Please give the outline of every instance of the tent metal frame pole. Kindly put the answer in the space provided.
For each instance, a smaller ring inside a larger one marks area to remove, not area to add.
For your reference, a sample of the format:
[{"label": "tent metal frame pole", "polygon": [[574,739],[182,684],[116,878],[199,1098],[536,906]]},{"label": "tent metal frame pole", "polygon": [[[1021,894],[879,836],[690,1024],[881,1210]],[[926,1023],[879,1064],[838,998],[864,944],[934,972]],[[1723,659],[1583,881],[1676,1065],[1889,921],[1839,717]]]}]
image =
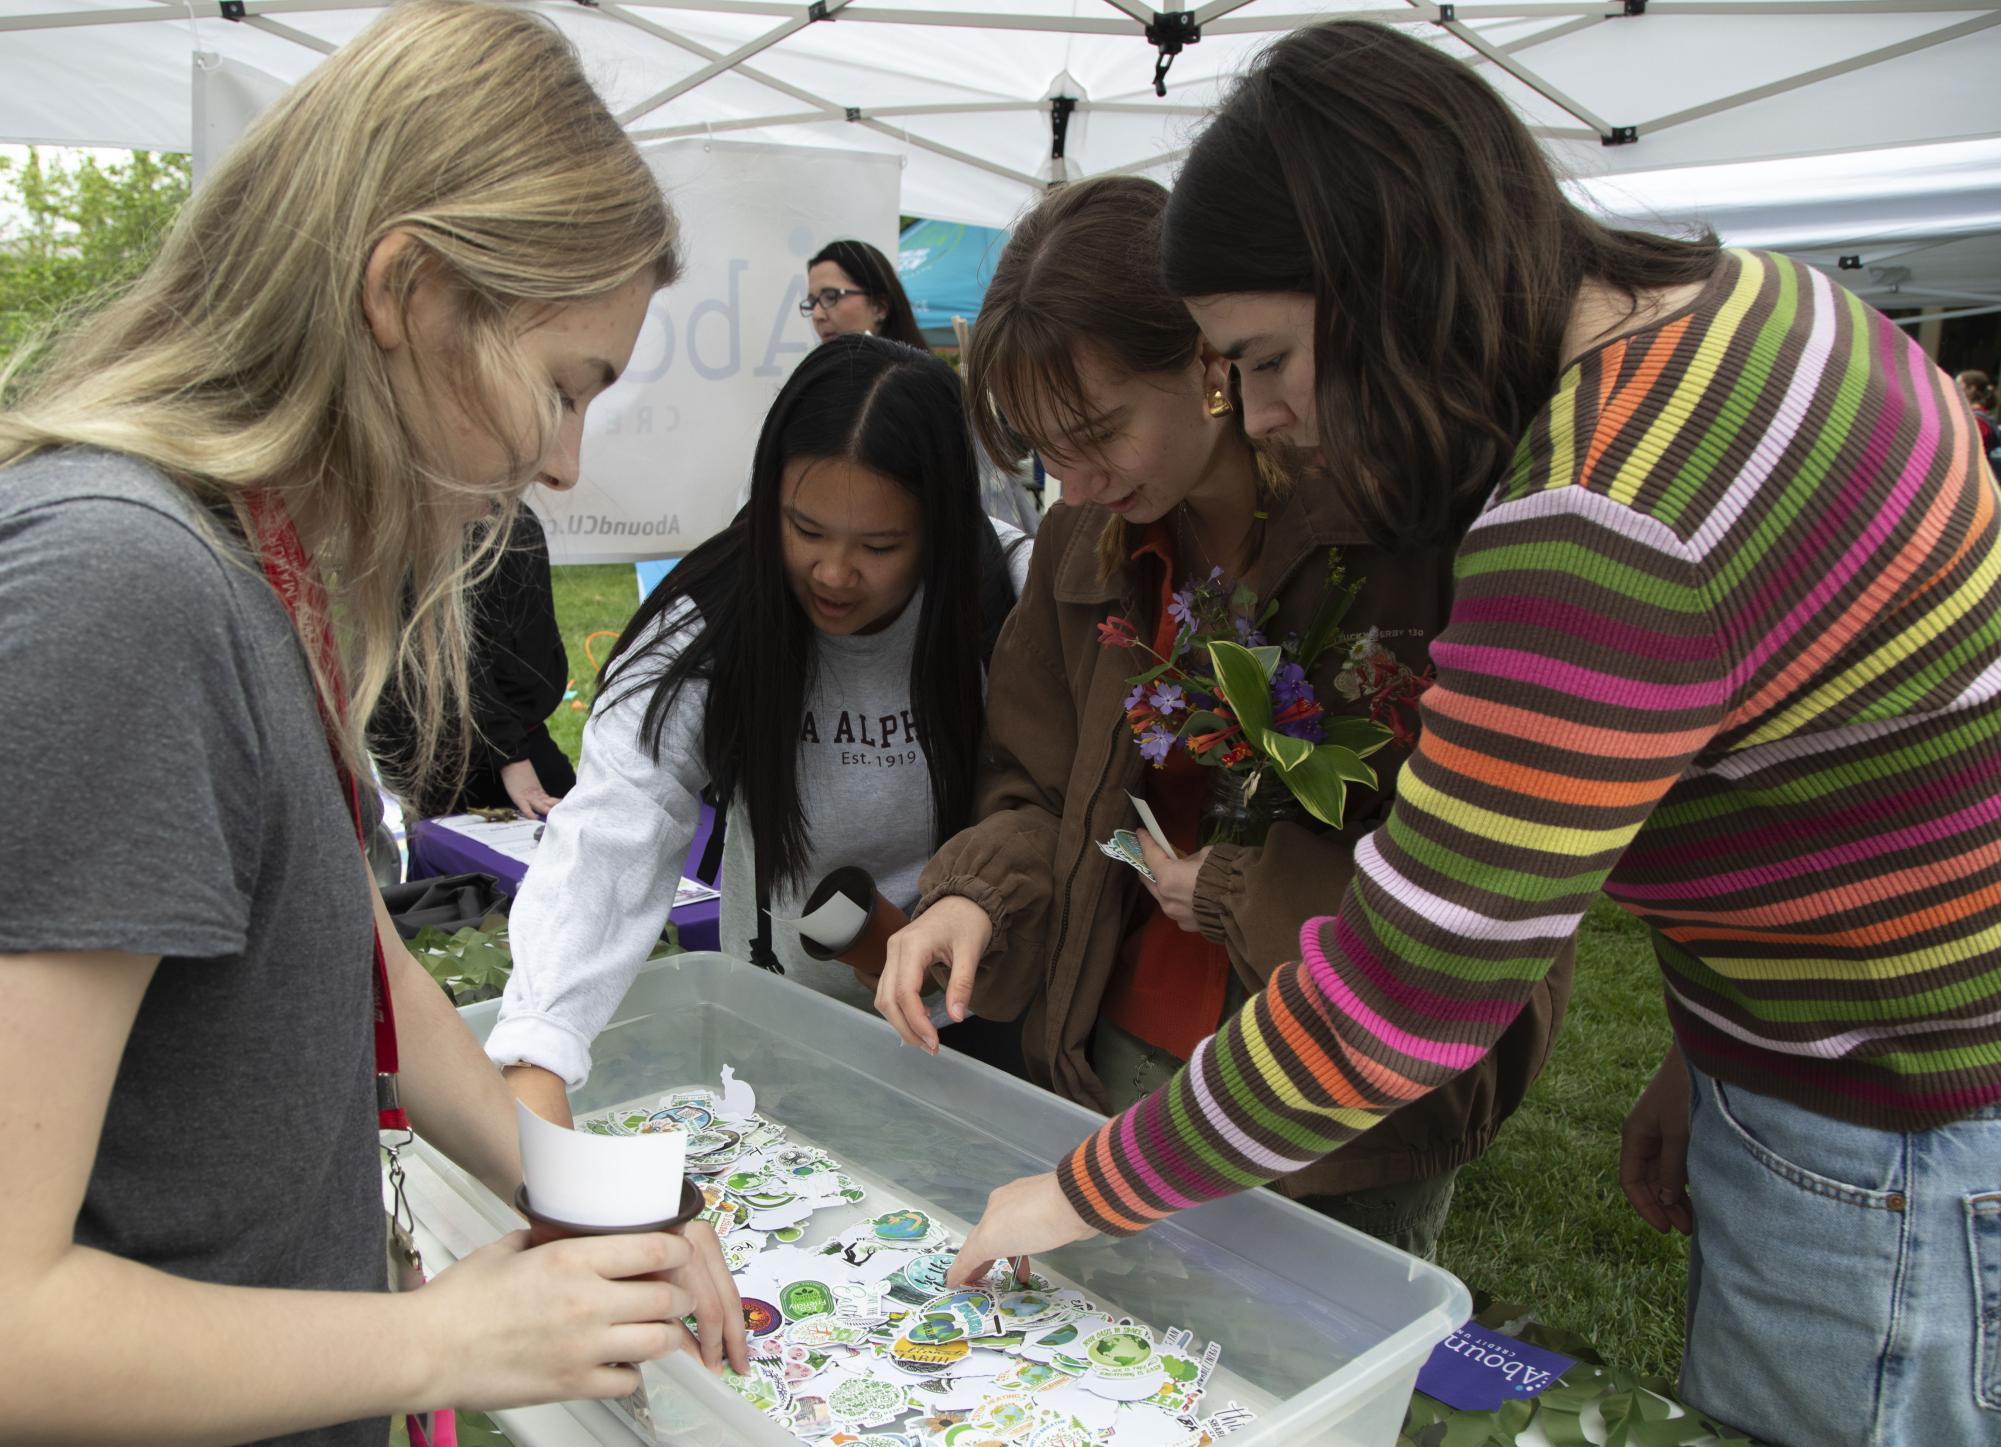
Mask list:
[{"label": "tent metal frame pole", "polygon": [[[90,10],[0,17],[0,31],[72,28],[140,23],[187,22],[187,9],[149,8]],[[246,20],[254,15],[336,12],[385,9],[392,0],[246,0]],[[212,13],[202,18],[221,19]]]},{"label": "tent metal frame pole", "polygon": [[1811,70],[1642,123],[1638,128],[1642,137],[1676,126],[1722,113],[1825,80],[1849,74],[1961,39],[2001,23],[2001,9],[1933,32]]},{"label": "tent metal frame pole", "polygon": [[1505,72],[1593,130],[1600,137],[1610,137],[1614,128],[1601,117],[1525,64],[1508,55],[1462,21],[1443,21],[1439,27]]},{"label": "tent metal frame pole", "polygon": [[782,127],[845,120],[843,115],[831,115],[821,110],[782,115],[744,118],[724,121],[692,123],[675,126],[631,130],[626,133],[636,143],[650,142],[708,136],[740,131]]},{"label": "tent metal frame pole", "polygon": [[[1992,12],[1994,0],[1739,0],[1652,0],[1647,16],[1817,16]],[[983,12],[944,14],[853,5],[842,16],[850,22],[977,28],[1028,29],[1090,34],[1129,34],[1125,22],[1087,20],[1080,17],[1033,17]],[[0,30],[32,30],[184,20],[185,11],[136,7],[0,17]],[[1607,0],[1556,0],[1552,3],[1469,2],[1455,7],[1461,22],[1510,19],[1615,18],[1620,12],[1607,10]],[[1252,0],[1213,0],[1195,13],[1201,26],[1219,25],[1218,34],[1289,30],[1327,18],[1324,13],[1291,13],[1225,20]],[[626,0],[631,7],[793,18],[798,7],[780,0]],[[384,9],[391,0],[245,0],[247,17]],[[1401,23],[1437,23],[1443,16],[1437,4],[1420,3],[1409,6],[1345,12],[1343,17]],[[1113,0],[1120,11],[1135,13]]]},{"label": "tent metal frame pole", "polygon": [[1580,16],[1553,27],[1502,45],[1497,47],[1512,56],[1533,47],[1553,42],[1606,23],[1612,16]]},{"label": "tent metal frame pole", "polygon": [[969,165],[1026,186],[1040,190],[1045,184],[1042,179],[945,145],[914,135],[885,123],[864,117],[855,123],[897,140],[963,164]]},{"label": "tent metal frame pole", "polygon": [[1251,3],[1253,0],[1210,0],[1210,3],[1199,6],[1195,12],[1196,18],[1195,23],[1206,30],[1213,22]]},{"label": "tent metal frame pole", "polygon": [[1135,0],[1103,0],[1107,4],[1138,23],[1143,28],[1152,22],[1151,12]]},{"label": "tent metal frame pole", "polygon": [[[816,110],[630,130],[633,139],[647,141],[751,129],[774,128],[828,121],[847,122],[846,110],[831,107]],[[856,121],[945,116],[1008,113],[1042,113],[1049,107],[1046,101],[998,101],[857,108]],[[1160,107],[1106,103],[1078,102],[1077,114],[1093,111],[1200,116],[1208,113],[1206,108],[1194,106]],[[1137,165],[1149,166],[1185,153],[1185,148]]]},{"label": "tent metal frame pole", "polygon": [[965,12],[943,13],[911,10],[907,11],[852,5],[842,16],[844,22],[977,29],[1023,30],[1056,33],[1125,36],[1140,36],[1144,30],[1133,21],[1114,19],[1088,19],[1081,17],[1046,17],[990,12]]},{"label": "tent metal frame pole", "polygon": [[244,22],[254,28],[325,55],[335,54],[339,47],[334,43],[263,16],[247,16]]},{"label": "tent metal frame pole", "polygon": [[[1726,0],[1650,0],[1648,19],[1678,16],[1799,17],[1893,14],[1993,13],[1993,0]],[[1127,35],[1135,33],[1136,20],[1041,17],[989,12],[940,13],[850,4],[840,15],[845,22],[978,29],[1006,29],[1078,34]],[[0,17],[0,32],[86,27],[185,20],[185,11],[169,11],[165,6],[42,13]],[[1613,18],[1620,13],[1606,8],[1610,0],[1556,0],[1552,3],[1469,2],[1455,7],[1457,23],[1510,19]],[[1205,32],[1213,25],[1217,34],[1284,32],[1328,18],[1324,13],[1293,13],[1227,18],[1251,0],[1215,0],[1195,12]],[[631,7],[797,19],[799,6],[778,0],[624,0]],[[391,0],[245,0],[246,19],[291,14],[337,13],[383,9]],[[1343,17],[1406,24],[1440,23],[1442,12],[1436,3],[1419,3],[1404,7],[1345,12]]]},{"label": "tent metal frame pole", "polygon": [[[634,13],[614,0],[604,0],[598,8],[600,14],[664,41],[706,60],[716,61],[723,53]],[[845,110],[822,97],[749,66],[739,66],[736,73],[812,108],[827,119],[845,119]]]},{"label": "tent metal frame pole", "polygon": [[[818,109],[812,115],[788,123],[805,123],[815,117],[846,122],[852,113],[854,122],[913,146],[1027,186],[1040,188],[1040,179],[909,133],[839,105],[819,95],[746,66],[738,66],[738,73]],[[699,55],[713,50],[630,12],[625,5],[608,0],[600,8],[602,13]],[[632,132],[635,139],[662,139],[711,133],[718,129],[738,130],[759,129],[779,123],[781,117],[746,118],[721,126],[709,125],[659,128]]]},{"label": "tent metal frame pole", "polygon": [[710,63],[701,69],[618,114],[616,118],[621,126],[625,126],[724,73],[737,69],[741,63],[774,46],[819,20],[832,18],[847,4],[847,0],[822,0],[810,11],[804,12]]},{"label": "tent metal frame pole", "polygon": [[1191,148],[1185,146],[1150,157],[1117,166],[1095,174],[1108,175],[1138,175],[1159,166],[1176,162],[1186,157]]}]

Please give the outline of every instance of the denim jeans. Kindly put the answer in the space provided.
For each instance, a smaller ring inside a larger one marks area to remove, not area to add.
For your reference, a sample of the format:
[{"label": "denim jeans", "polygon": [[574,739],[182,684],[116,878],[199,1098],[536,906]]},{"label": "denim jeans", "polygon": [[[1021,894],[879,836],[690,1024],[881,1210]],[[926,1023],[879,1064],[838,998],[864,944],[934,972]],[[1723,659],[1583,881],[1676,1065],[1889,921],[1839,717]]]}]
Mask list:
[{"label": "denim jeans", "polygon": [[1781,1447],[1969,1447],[2001,1443],[2001,1108],[1931,1131],[1895,1132],[1850,1125],[1691,1070],[1691,1135],[1687,1168],[1697,1227],[1690,1247],[1687,1338],[1679,1390],[1689,1405]]}]

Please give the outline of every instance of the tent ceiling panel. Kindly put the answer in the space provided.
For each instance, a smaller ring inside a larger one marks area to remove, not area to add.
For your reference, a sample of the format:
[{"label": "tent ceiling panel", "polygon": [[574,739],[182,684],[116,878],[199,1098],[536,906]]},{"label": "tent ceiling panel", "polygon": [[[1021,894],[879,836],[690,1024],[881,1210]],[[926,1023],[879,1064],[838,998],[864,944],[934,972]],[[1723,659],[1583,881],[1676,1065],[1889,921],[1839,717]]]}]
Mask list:
[{"label": "tent ceiling panel", "polygon": [[[904,152],[904,210],[951,220],[1002,225],[1035,197],[1050,169],[1049,95],[1059,76],[1083,101],[1069,123],[1066,175],[1123,170],[1170,176],[1204,109],[1273,35],[1315,19],[1347,14],[1395,22],[1469,63],[1512,101],[1570,173],[1592,176],[1920,143],[2001,133],[1994,83],[2001,61],[2001,0],[1650,0],[1644,16],[1625,17],[1621,0],[1464,0],[1448,23],[1436,4],[1360,0],[1212,0],[1198,9],[1205,32],[1173,60],[1164,101],[1152,93],[1157,52],[1140,31],[1153,6],[1136,0],[854,0],[820,23],[791,0],[603,0],[602,6],[531,0],[577,42],[595,81],[638,136],[719,133],[786,143]],[[184,4],[151,0],[0,0],[0,139],[181,149],[189,147],[189,66],[196,33],[201,47],[290,82],[318,63],[317,45],[343,43],[374,17],[383,0],[246,0],[250,24],[221,21],[214,0],[195,0],[196,26]],[[1936,225],[1936,211],[1890,189],[1914,224]],[[1602,146],[1600,126],[1638,126],[1637,143]]]}]

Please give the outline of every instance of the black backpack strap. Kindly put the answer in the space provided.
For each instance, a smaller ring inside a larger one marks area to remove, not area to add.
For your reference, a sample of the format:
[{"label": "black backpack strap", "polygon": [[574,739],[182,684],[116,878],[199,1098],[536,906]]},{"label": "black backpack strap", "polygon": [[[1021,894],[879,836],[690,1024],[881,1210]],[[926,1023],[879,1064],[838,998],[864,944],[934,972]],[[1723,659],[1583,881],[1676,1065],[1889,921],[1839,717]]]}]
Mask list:
[{"label": "black backpack strap", "polygon": [[786,973],[783,963],[776,955],[771,943],[771,920],[767,892],[760,886],[757,899],[757,932],[751,944],[751,961],[757,966],[775,974],[782,975]]},{"label": "black backpack strap", "polygon": [[728,809],[726,803],[717,801],[709,790],[705,790],[702,797],[712,810],[713,820],[711,831],[698,866],[698,879],[711,887],[718,887],[727,833]]},{"label": "black backpack strap", "polygon": [[[726,838],[729,800],[717,798],[714,790],[704,790],[703,796],[714,812],[714,823],[699,866],[700,877],[712,887],[720,888],[719,878]],[[772,973],[783,975],[785,970],[772,945],[768,890],[759,885],[756,899],[757,927],[750,949],[752,963]],[[755,844],[752,840],[753,874]]]}]

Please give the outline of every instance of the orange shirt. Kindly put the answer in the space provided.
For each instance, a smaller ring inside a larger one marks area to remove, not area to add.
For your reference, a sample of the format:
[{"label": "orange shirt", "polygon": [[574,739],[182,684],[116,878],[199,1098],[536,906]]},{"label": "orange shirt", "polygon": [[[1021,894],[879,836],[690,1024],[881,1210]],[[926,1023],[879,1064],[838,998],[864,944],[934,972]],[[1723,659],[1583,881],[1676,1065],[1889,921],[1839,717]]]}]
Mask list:
[{"label": "orange shirt", "polygon": [[[1184,1060],[1219,1024],[1224,1008],[1230,965],[1227,950],[1197,933],[1181,930],[1148,895],[1144,912],[1124,940],[1119,961],[1101,1007],[1103,1018],[1149,1044]],[[1169,842],[1183,855],[1193,853],[1199,841],[1200,816],[1209,794],[1212,768],[1194,761],[1178,746],[1146,777],[1145,796]],[[1167,612],[1175,587],[1171,538],[1163,521],[1151,525],[1132,560],[1151,556],[1159,561],[1161,582],[1153,647],[1163,658],[1168,655],[1180,625]]]}]

